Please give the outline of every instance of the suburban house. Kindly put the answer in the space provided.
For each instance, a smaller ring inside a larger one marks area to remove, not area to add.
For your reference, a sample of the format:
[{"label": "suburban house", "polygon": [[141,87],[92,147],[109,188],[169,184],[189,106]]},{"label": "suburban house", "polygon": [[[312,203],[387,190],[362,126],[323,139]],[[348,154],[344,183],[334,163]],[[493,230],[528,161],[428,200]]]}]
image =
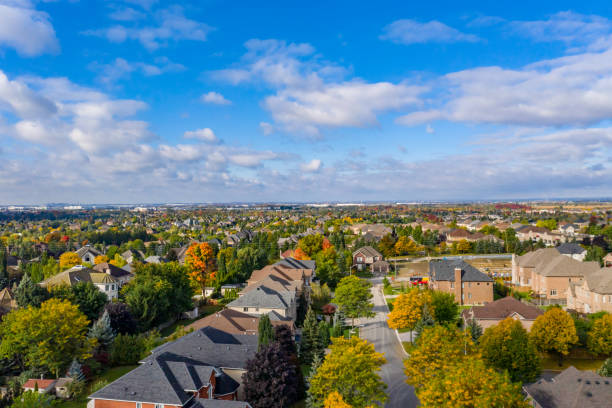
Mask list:
[{"label": "suburban house", "polygon": [[451,243],[455,242],[459,242],[465,240],[469,242],[486,241],[491,241],[499,243],[503,243],[503,240],[493,235],[489,234],[486,235],[480,232],[472,233],[463,229],[454,229],[449,231],[445,233],[446,241]]},{"label": "suburban house", "polygon": [[383,255],[375,249],[370,246],[365,246],[353,252],[353,265],[359,270],[363,270],[370,266],[378,261],[384,260]]},{"label": "suburban house", "polygon": [[89,396],[88,408],[218,408],[249,408],[249,404],[238,400],[241,396],[242,375],[246,372],[246,364],[257,352],[257,336],[247,335],[233,335],[210,327],[206,327],[188,334],[173,342],[167,343],[153,350],[152,354],[142,361],[140,366]]},{"label": "suburban house", "polygon": [[555,248],[559,253],[563,255],[568,256],[578,261],[584,261],[584,260],[588,251],[577,243],[564,243]]},{"label": "suburban house", "polygon": [[598,262],[580,262],[571,257],[560,254],[556,248],[543,248],[528,253],[522,256],[512,256],[512,283],[518,286],[531,288],[535,296],[546,303],[566,304],[566,293],[571,283],[582,283],[585,274],[595,271],[600,268]]},{"label": "suburban house", "polygon": [[316,269],[316,260],[298,260],[290,257],[286,257],[272,265],[278,266],[289,269],[308,269],[313,271],[310,278],[314,278],[314,272]]},{"label": "suburban house", "polygon": [[558,229],[561,233],[569,237],[573,237],[577,235],[580,231],[580,227],[574,224],[567,224],[560,226]]},{"label": "suburban house", "polygon": [[581,371],[571,366],[550,380],[543,379],[531,384],[523,386],[524,391],[530,404],[536,408],[597,408],[610,407],[612,399],[612,379],[607,377],[602,377],[591,371]]},{"label": "suburban house", "polygon": [[239,298],[227,304],[227,308],[248,314],[257,316],[273,312],[284,318],[295,320],[297,313],[297,290],[293,291],[287,290],[277,290],[267,287],[266,284],[261,284],[247,291],[248,287],[242,292]]},{"label": "suburban house", "polygon": [[38,393],[43,394],[47,394],[52,392],[57,381],[56,379],[29,379],[23,384],[22,389],[25,391],[33,391],[37,390]]},{"label": "suburban house", "polygon": [[505,319],[509,317],[519,321],[525,329],[529,331],[536,318],[544,313],[540,308],[526,304],[518,300],[511,296],[509,296],[481,306],[474,306],[468,309],[462,310],[462,317],[465,323],[474,318],[483,329],[493,326]]},{"label": "suburban house", "polygon": [[[231,309],[224,309],[196,321],[185,327],[187,331],[192,330],[198,330],[205,327],[211,327],[230,334],[258,335],[259,316],[255,316]],[[292,321],[287,321],[275,312],[268,313],[273,326],[287,325],[291,330],[295,332],[295,327]]]},{"label": "suburban house", "polygon": [[388,262],[383,260],[378,260],[371,265],[371,270],[374,275],[379,276],[384,276],[388,274],[389,272],[390,266]]},{"label": "suburban house", "polygon": [[559,233],[554,233],[550,231],[546,228],[533,226],[529,225],[525,225],[516,230],[516,236],[521,242],[528,241],[542,241],[545,245],[550,246],[558,245],[567,241],[567,237]]},{"label": "suburban house", "polygon": [[96,257],[104,254],[93,247],[89,245],[84,245],[76,251],[76,253],[84,263],[88,263],[92,265],[96,264],[95,263],[94,261]]},{"label": "suburban house", "polygon": [[109,263],[101,263],[94,266],[93,269],[94,271],[107,274],[113,277],[118,283],[120,288],[121,287],[132,279],[134,275],[127,271],[121,268],[116,266]]},{"label": "suburban house", "polygon": [[434,260],[429,263],[429,285],[431,289],[442,291],[455,295],[455,301],[461,305],[481,305],[493,301],[493,290],[494,280],[486,274],[466,262],[462,260]]},{"label": "suburban house", "polygon": [[98,272],[83,266],[78,265],[51,277],[41,282],[40,285],[46,288],[50,288],[64,285],[68,286],[72,286],[80,282],[91,282],[102,292],[106,294],[109,300],[118,299],[119,283],[112,275],[102,272]]},{"label": "suburban house", "polygon": [[566,294],[567,298],[567,308],[582,313],[612,312],[612,267],[605,267],[585,274],[584,278],[582,282],[570,283]]},{"label": "suburban house", "polygon": [[18,309],[18,305],[16,300],[8,287],[6,287],[0,291],[0,316],[7,314],[14,310]]},{"label": "suburban house", "polygon": [[362,224],[355,224],[348,227],[348,229],[352,231],[353,234],[360,235],[369,235],[373,239],[379,241],[386,235],[393,233],[392,229],[382,224]]},{"label": "suburban house", "polygon": [[178,248],[174,248],[170,249],[170,253],[171,252],[175,255],[177,260],[179,264],[183,265],[185,264],[186,254],[189,247],[188,245]]}]

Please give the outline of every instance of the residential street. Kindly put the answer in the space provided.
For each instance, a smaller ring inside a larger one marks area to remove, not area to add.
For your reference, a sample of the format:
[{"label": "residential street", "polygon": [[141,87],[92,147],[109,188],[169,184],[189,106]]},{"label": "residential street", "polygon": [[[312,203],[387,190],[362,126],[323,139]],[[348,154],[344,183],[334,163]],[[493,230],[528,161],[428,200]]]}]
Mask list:
[{"label": "residential street", "polygon": [[388,311],[381,289],[382,284],[380,279],[372,280],[373,286],[372,291],[374,296],[373,300],[376,316],[371,319],[360,319],[359,323],[362,324],[360,337],[365,339],[374,344],[377,352],[383,352],[387,362],[382,368],[381,373],[383,379],[388,386],[387,391],[389,398],[385,406],[388,408],[409,408],[418,406],[418,400],[414,392],[414,388],[405,383],[405,376],[403,372],[403,360],[405,355],[394,331],[389,328],[386,323],[386,315]]}]

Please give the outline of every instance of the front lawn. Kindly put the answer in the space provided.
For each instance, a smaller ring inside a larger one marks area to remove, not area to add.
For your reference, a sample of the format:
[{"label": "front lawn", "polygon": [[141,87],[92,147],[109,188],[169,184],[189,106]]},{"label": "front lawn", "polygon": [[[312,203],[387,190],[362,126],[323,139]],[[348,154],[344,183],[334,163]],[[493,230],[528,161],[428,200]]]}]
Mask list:
[{"label": "front lawn", "polygon": [[[352,332],[351,337],[359,337],[359,327],[354,327]],[[344,337],[348,339],[349,337],[349,331],[351,330],[350,328],[346,328],[343,333]]]},{"label": "front lawn", "polygon": [[68,401],[60,400],[59,399],[55,406],[59,408],[86,408],[88,400],[87,396],[91,394],[91,386],[98,381],[107,381],[109,384],[127,373],[137,367],[137,365],[132,365],[128,366],[120,366],[109,369],[86,385],[84,394]]},{"label": "front lawn", "polygon": [[542,355],[541,366],[542,370],[561,371],[566,370],[569,366],[573,366],[579,370],[588,370],[595,371],[601,367],[605,359],[589,358],[581,358],[570,356],[564,358],[562,366],[559,366],[557,356],[545,354]]}]

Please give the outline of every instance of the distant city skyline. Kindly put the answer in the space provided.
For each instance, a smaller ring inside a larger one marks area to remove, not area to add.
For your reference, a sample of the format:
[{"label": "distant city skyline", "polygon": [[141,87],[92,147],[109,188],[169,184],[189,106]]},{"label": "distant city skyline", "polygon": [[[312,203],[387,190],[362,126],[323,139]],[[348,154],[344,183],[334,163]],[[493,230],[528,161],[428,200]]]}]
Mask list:
[{"label": "distant city skyline", "polygon": [[487,4],[475,1],[416,4],[396,1],[287,3],[273,0],[265,3],[208,1],[118,0],[105,2],[0,0],[0,205],[37,205],[54,202],[79,203],[162,203],[436,201],[582,199],[609,197],[612,187],[612,16],[607,2],[542,1]]}]

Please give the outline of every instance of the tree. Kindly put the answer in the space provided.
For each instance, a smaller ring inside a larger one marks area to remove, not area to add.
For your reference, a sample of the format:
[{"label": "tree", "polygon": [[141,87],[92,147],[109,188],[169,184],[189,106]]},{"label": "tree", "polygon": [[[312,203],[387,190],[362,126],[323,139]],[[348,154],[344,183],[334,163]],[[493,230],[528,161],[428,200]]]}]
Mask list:
[{"label": "tree", "polygon": [[291,406],[296,401],[298,393],[298,384],[297,377],[294,365],[290,363],[286,355],[278,343],[273,343],[259,350],[253,358],[246,363],[246,372],[243,376],[243,384],[246,400],[250,403],[253,408],[260,408],[277,407],[282,408]]},{"label": "tree", "polygon": [[51,299],[41,304],[41,308],[29,307],[16,310],[4,316],[0,326],[0,357],[16,359],[23,366],[42,369],[51,372],[57,376],[63,371],[74,358],[79,359],[88,358],[95,341],[88,340],[86,335],[88,324],[87,318],[79,311],[78,307],[65,300]]},{"label": "tree", "polygon": [[483,359],[491,367],[501,370],[507,370],[511,380],[514,382],[526,383],[535,381],[540,372],[540,359],[537,350],[530,340],[527,332],[523,327],[520,321],[508,317],[496,325],[486,329],[485,333],[480,340],[480,348]]},{"label": "tree", "polygon": [[307,302],[305,291],[302,291],[299,296],[298,301],[296,313],[296,322],[295,322],[298,327],[302,325],[308,309],[308,300]]},{"label": "tree", "polygon": [[407,329],[411,330],[411,342],[412,340],[412,330],[414,330],[415,326],[422,316],[423,306],[426,304],[431,303],[431,292],[427,290],[422,290],[414,288],[396,298],[393,304],[393,310],[389,313],[387,322],[390,328],[395,329]]},{"label": "tree", "polygon": [[415,326],[416,339],[418,338],[426,327],[430,327],[434,326],[436,322],[430,313],[429,308],[427,302],[423,305],[421,317]]},{"label": "tree", "polygon": [[482,326],[481,326],[475,318],[471,318],[467,323],[467,329],[470,335],[472,340],[474,343],[478,343],[481,336],[482,336],[483,332]]},{"label": "tree", "polygon": [[307,394],[305,404],[307,408],[317,408],[317,405],[320,406],[316,401],[314,396],[310,393],[310,385],[312,378],[316,375],[318,368],[321,366],[323,358],[319,355],[315,355],[312,362],[306,382],[308,386]]},{"label": "tree", "polygon": [[592,329],[589,331],[587,341],[587,346],[590,352],[596,355],[606,355],[608,356],[612,354],[612,315],[606,314],[594,321]]},{"label": "tree", "polygon": [[26,391],[16,398],[10,406],[10,408],[49,408],[53,407],[54,398],[50,395],[45,394],[41,394],[36,390],[34,391]]},{"label": "tree", "polygon": [[326,248],[323,248],[324,237],[319,234],[315,234],[311,235],[307,235],[300,239],[298,242],[297,248],[302,250],[307,256],[311,258],[317,254],[320,251]]},{"label": "tree", "polygon": [[15,292],[15,297],[18,305],[23,308],[29,306],[39,307],[43,302],[47,300],[50,296],[47,290],[39,285],[33,282],[28,274],[25,273]]},{"label": "tree", "polygon": [[299,358],[298,360],[296,345],[294,339],[294,335],[291,329],[287,325],[283,324],[284,325],[278,325],[274,327],[274,332],[275,342],[278,343],[290,362],[294,365],[296,372],[298,384],[298,399],[303,399],[305,395],[305,390],[304,377],[300,365]]},{"label": "tree", "polygon": [[52,288],[52,292],[53,296],[61,299],[65,299],[78,306],[82,313],[84,313],[90,322],[93,322],[100,314],[108,300],[107,295],[101,291],[91,282],[79,282],[71,286],[65,286],[67,285]]},{"label": "tree", "polygon": [[131,334],[136,332],[138,324],[131,312],[127,304],[120,302],[112,302],[106,304],[104,311],[108,313],[110,320],[111,326],[115,333],[120,334]]},{"label": "tree", "polygon": [[266,313],[260,317],[258,327],[258,350],[261,350],[262,348],[267,346],[274,341],[274,334],[271,322],[269,317]]},{"label": "tree", "polygon": [[535,321],[531,329],[530,335],[531,339],[539,351],[544,352],[551,352],[557,355],[559,359],[559,363],[561,366],[563,357],[569,353],[571,346],[577,343],[578,339],[575,326],[571,316],[560,308],[554,307],[538,317]]},{"label": "tree", "polygon": [[193,243],[188,249],[186,253],[185,263],[189,270],[189,277],[201,288],[202,296],[205,299],[205,289],[210,281],[215,280],[215,255],[212,247],[208,243],[205,242],[201,243]]},{"label": "tree", "polygon": [[597,371],[597,374],[604,377],[612,377],[612,356],[611,358],[607,358],[602,365]]},{"label": "tree", "polygon": [[397,241],[394,246],[394,250],[396,255],[401,255],[412,254],[422,249],[416,244],[414,240],[409,237],[404,235],[400,237]]},{"label": "tree", "polygon": [[74,358],[68,370],[68,377],[72,378],[75,381],[83,382],[86,379],[84,374],[83,373],[81,364],[75,359]]},{"label": "tree", "polygon": [[439,291],[432,291],[432,296],[431,307],[433,310],[433,315],[436,322],[440,324],[451,324],[455,323],[459,315],[459,307],[455,300],[454,295],[450,293]]},{"label": "tree", "polygon": [[300,343],[300,359],[304,364],[311,365],[314,355],[321,355],[323,350],[320,343],[320,337],[316,317],[314,311],[309,307],[303,326]]},{"label": "tree", "polygon": [[318,328],[317,328],[319,336],[319,345],[322,353],[325,348],[327,348],[330,343],[330,328],[328,323],[324,320],[323,320],[318,323]]},{"label": "tree", "polygon": [[354,328],[354,319],[361,317],[372,317],[375,315],[372,311],[373,305],[370,301],[374,295],[370,292],[371,284],[369,281],[362,280],[355,276],[348,276],[341,279],[336,289],[334,298],[344,314],[352,319],[352,325]]},{"label": "tree", "polygon": [[65,252],[61,255],[60,256],[59,261],[59,265],[61,270],[65,270],[80,264],[83,262],[76,252]]},{"label": "tree", "polygon": [[94,264],[97,265],[102,263],[106,263],[110,260],[108,256],[106,255],[99,255],[94,258]]},{"label": "tree", "polygon": [[112,343],[114,339],[116,334],[112,328],[111,325],[110,317],[107,311],[104,311],[102,315],[94,324],[90,329],[88,335],[89,339],[96,339],[98,346],[102,349],[108,349]]},{"label": "tree", "polygon": [[405,371],[407,379],[407,383],[418,388],[424,386],[436,373],[446,371],[451,364],[467,355],[471,355],[476,351],[476,347],[467,334],[455,328],[436,325],[436,326],[425,328],[422,333],[416,341],[414,349],[410,352],[410,357],[404,361]]},{"label": "tree", "polygon": [[330,347],[331,352],[327,356],[310,381],[309,393],[315,406],[322,406],[327,396],[333,392],[338,392],[346,403],[355,408],[363,408],[370,405],[381,405],[388,399],[385,392],[386,386],[378,373],[386,361],[382,354],[376,352],[373,345],[362,339],[354,337],[350,339],[334,338]]},{"label": "tree", "polygon": [[312,308],[318,311],[321,311],[322,307],[330,303],[332,297],[330,288],[326,283],[322,284],[322,285],[314,281],[311,285],[311,291],[310,295]]},{"label": "tree", "polygon": [[471,243],[468,241],[464,239],[461,239],[457,244],[457,251],[460,253],[467,253],[471,251]]},{"label": "tree", "polygon": [[433,376],[416,390],[421,406],[425,408],[443,407],[454,408],[490,407],[505,408],[526,408],[530,406],[525,400],[521,392],[521,385],[512,383],[506,373],[500,373],[491,368],[486,367],[483,361],[475,356],[469,356],[452,363],[450,367]]},{"label": "tree", "polygon": [[311,259],[301,248],[297,248],[293,253],[293,258],[297,260],[307,260]]},{"label": "tree", "polygon": [[340,394],[336,391],[334,391],[328,395],[324,402],[324,408],[352,408],[351,406],[345,403],[343,398],[341,394]]}]

